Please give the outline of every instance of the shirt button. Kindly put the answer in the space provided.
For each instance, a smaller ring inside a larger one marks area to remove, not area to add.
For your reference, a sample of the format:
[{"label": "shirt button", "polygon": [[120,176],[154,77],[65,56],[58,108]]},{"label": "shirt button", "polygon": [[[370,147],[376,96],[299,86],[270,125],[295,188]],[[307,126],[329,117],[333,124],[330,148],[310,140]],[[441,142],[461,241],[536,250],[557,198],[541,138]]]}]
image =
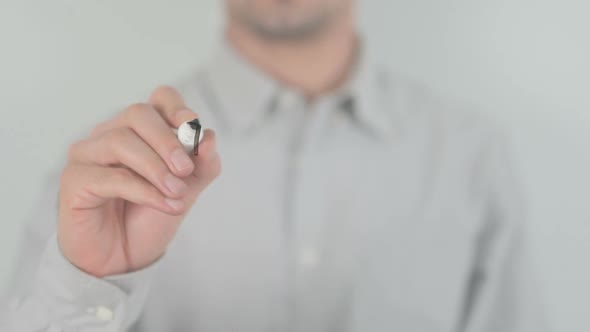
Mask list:
[{"label": "shirt button", "polygon": [[320,260],[320,258],[318,252],[313,248],[306,248],[301,252],[300,257],[300,262],[302,266],[307,267],[313,267],[319,264]]},{"label": "shirt button", "polygon": [[112,310],[106,307],[102,306],[99,306],[95,308],[90,308],[86,311],[90,314],[94,314],[96,318],[102,321],[112,321],[114,318],[114,314]]}]

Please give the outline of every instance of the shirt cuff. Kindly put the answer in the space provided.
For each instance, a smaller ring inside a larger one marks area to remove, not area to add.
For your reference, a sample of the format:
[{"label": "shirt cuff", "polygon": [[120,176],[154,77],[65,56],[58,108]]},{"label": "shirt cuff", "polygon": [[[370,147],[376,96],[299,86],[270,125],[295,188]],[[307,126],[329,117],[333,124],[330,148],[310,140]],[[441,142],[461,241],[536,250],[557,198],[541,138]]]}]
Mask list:
[{"label": "shirt cuff", "polygon": [[57,236],[53,234],[48,243],[39,267],[34,293],[47,309],[47,316],[51,323],[62,325],[59,327],[72,329],[91,326],[105,330],[118,330],[127,328],[136,321],[140,314],[148,294],[153,276],[159,265],[158,261],[143,269],[130,273],[98,278],[86,273],[75,266],[64,257],[58,245]]}]

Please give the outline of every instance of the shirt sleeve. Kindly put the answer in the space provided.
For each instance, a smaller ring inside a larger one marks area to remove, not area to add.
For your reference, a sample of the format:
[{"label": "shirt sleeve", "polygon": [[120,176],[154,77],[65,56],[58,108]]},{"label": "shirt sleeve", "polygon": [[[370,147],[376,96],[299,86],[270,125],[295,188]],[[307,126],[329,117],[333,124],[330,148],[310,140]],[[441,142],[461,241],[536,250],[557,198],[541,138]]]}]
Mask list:
[{"label": "shirt sleeve", "polygon": [[539,288],[533,272],[526,227],[523,198],[518,183],[518,179],[512,166],[510,149],[505,135],[502,133],[493,137],[484,152],[481,165],[482,172],[481,177],[486,182],[485,186],[487,198],[485,222],[479,234],[477,253],[468,289],[464,315],[460,330],[466,332],[540,332],[549,330],[544,314]]},{"label": "shirt sleeve", "polygon": [[27,224],[22,242],[22,249],[18,255],[13,284],[9,294],[5,296],[4,307],[0,313],[0,330],[25,332],[42,331],[65,332],[74,331],[78,332],[95,331],[127,331],[138,318],[149,291],[151,279],[159,264],[157,262],[141,270],[126,274],[110,276],[105,278],[97,278],[80,270],[68,261],[61,253],[55,232],[56,217],[57,187],[52,186],[44,195],[34,214],[34,218]]}]

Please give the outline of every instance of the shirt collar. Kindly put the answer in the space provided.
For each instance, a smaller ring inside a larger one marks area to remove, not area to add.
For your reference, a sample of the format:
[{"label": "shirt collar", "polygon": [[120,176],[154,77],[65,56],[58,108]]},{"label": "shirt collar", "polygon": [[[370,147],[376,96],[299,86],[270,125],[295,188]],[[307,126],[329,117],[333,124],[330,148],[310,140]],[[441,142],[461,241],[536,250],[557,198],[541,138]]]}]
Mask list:
[{"label": "shirt collar", "polygon": [[258,68],[247,62],[230,43],[224,40],[218,47],[209,61],[203,68],[206,76],[207,82],[213,91],[216,103],[220,106],[224,116],[232,127],[241,131],[247,130],[260,120],[270,108],[272,104],[273,97],[280,88],[275,80]]},{"label": "shirt collar", "polygon": [[352,72],[351,76],[345,84],[338,90],[334,93],[345,103],[349,105],[351,113],[359,123],[374,134],[384,138],[390,137],[393,133],[393,125],[390,111],[393,111],[386,101],[388,97],[387,85],[387,71],[379,65],[375,55],[367,44],[366,40],[362,40],[356,65]]},{"label": "shirt collar", "polygon": [[[262,121],[281,95],[299,96],[302,101],[302,95],[288,87],[284,86],[259,68],[247,62],[232,45],[224,39],[204,68],[207,79],[215,95],[215,99],[231,126],[240,131],[246,132]],[[383,104],[382,75],[372,53],[363,40],[355,70],[345,85],[329,95],[322,97],[320,101],[327,99],[332,99],[347,104],[351,113],[360,124],[379,136],[385,137],[391,135],[393,129],[390,117],[386,116],[389,110],[387,106]]]}]

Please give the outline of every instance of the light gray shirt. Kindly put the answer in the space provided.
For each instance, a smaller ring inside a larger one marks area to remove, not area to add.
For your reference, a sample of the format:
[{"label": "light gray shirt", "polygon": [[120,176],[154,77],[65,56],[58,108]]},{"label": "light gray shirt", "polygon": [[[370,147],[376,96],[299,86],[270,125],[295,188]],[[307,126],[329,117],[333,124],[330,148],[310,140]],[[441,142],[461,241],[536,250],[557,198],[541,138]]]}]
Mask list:
[{"label": "light gray shirt", "polygon": [[33,211],[20,254],[15,286],[2,315],[2,331],[231,331],[284,331],[541,332],[544,326],[534,281],[530,273],[521,200],[501,129],[466,106],[438,97],[420,85],[379,65],[366,46],[348,85],[310,104],[299,92],[278,83],[248,63],[226,43],[202,69],[178,85],[189,106],[200,113],[203,125],[217,129],[219,150],[223,164],[223,174],[200,197],[161,260],[138,272],[98,279],[79,271],[61,255],[55,238],[57,183],[55,176]]}]

